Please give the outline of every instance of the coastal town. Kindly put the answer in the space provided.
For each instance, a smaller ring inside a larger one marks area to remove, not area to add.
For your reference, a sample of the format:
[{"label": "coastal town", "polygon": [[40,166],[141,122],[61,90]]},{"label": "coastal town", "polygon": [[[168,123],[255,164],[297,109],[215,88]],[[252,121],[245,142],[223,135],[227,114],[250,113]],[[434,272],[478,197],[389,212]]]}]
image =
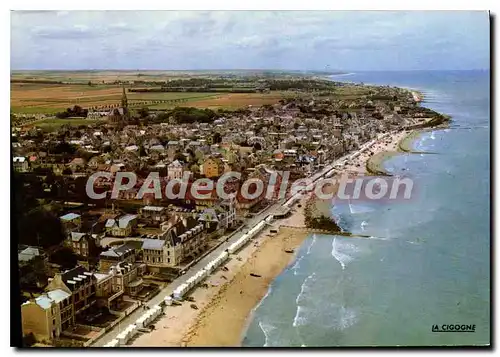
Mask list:
[{"label": "coastal town", "polygon": [[[192,340],[197,324],[212,306],[209,302],[238,275],[244,274],[265,289],[263,274],[245,264],[257,250],[268,244],[282,253],[265,257],[280,262],[271,275],[278,274],[287,264],[301,240],[291,228],[310,226],[304,216],[307,203],[296,197],[286,182],[284,193],[280,191],[282,182],[310,178],[314,183],[320,178],[343,174],[384,175],[382,164],[375,159],[384,151],[401,149],[397,144],[413,130],[442,124],[447,118],[420,105],[422,98],[418,92],[400,88],[339,82],[319,76],[242,76],[229,80],[223,76],[167,80],[161,84],[123,80],[99,84],[66,84],[85,86],[112,85],[121,94],[115,103],[85,105],[83,100],[65,111],[52,114],[19,111],[11,114],[14,197],[17,220],[19,293],[23,338],[26,346],[91,347],[221,345],[221,341]],[[255,103],[226,109],[209,105],[192,107],[176,98],[166,109],[153,109],[160,104],[148,99],[130,99],[138,93],[208,92],[223,85],[237,93],[251,93],[262,98],[280,93],[274,103]],[[187,194],[173,198],[140,191],[152,173],[158,173],[161,192],[186,177]],[[224,198],[211,186],[197,187],[203,196],[192,194],[196,179],[216,180],[232,171],[242,175],[224,181]],[[259,180],[273,191],[249,196],[242,190],[248,180]],[[130,172],[135,173],[136,181],[113,194],[115,178]],[[101,197],[97,199],[88,196],[89,177],[98,173],[102,175],[91,183],[91,189]],[[10,85],[33,85],[37,80],[16,80]],[[289,239],[286,244],[275,238],[288,229]],[[257,295],[247,301],[249,309],[261,297]],[[238,293],[244,301],[246,292],[242,287]],[[66,123],[48,127],[40,123]]]}]

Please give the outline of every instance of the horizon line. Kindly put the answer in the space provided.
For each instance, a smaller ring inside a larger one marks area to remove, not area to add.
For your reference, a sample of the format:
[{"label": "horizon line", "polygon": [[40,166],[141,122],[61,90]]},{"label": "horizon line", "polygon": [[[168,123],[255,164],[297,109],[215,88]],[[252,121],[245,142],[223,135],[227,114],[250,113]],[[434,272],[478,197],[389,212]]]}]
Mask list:
[{"label": "horizon line", "polygon": [[115,71],[128,72],[149,71],[162,72],[160,71],[171,72],[219,72],[242,71],[262,71],[297,72],[318,72],[336,74],[342,74],[360,72],[405,72],[428,71],[489,71],[491,68],[450,69],[376,69],[368,70],[370,69],[358,70],[331,70],[309,69],[290,69],[268,68],[249,68],[227,69],[220,68],[194,69],[140,69],[135,68],[123,69],[113,69],[109,68],[105,69],[91,69],[93,68],[81,69],[32,69],[26,68],[28,69],[11,69],[11,72],[32,71],[64,71],[68,72],[75,71],[85,72],[98,71]]}]

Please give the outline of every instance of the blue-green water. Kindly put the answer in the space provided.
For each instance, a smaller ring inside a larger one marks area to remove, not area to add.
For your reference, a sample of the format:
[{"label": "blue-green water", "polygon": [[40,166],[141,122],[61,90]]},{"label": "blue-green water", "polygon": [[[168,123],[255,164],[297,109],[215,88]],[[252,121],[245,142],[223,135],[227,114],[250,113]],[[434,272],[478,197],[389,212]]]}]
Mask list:
[{"label": "blue-green water", "polygon": [[[317,235],[308,237],[298,253],[297,258],[272,284],[267,295],[256,308],[243,341],[243,346],[351,346],[484,345],[490,343],[490,155],[489,72],[485,71],[449,72],[385,72],[361,73],[341,78],[348,81],[404,86],[418,89],[426,95],[424,105],[454,117],[450,128],[426,133],[414,144],[417,150],[439,153],[435,155],[412,154],[395,157],[386,163],[387,169],[395,173],[403,173],[412,177],[416,189],[410,202],[379,205],[362,203],[332,207],[332,212],[346,230],[371,235],[373,239],[357,239],[338,236]],[[476,324],[476,333],[431,333],[432,325],[453,324]]]}]

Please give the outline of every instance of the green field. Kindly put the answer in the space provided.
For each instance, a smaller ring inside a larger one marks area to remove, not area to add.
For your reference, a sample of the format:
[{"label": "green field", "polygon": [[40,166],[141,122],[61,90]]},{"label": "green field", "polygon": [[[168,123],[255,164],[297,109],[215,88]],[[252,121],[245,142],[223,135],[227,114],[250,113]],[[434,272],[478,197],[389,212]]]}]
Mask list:
[{"label": "green field", "polygon": [[65,111],[68,107],[54,107],[34,106],[30,107],[30,106],[21,106],[19,107],[12,107],[10,108],[12,113],[34,114],[55,114],[59,112]]},{"label": "green field", "polygon": [[220,93],[209,92],[205,93],[201,92],[148,92],[150,93],[142,92],[127,92],[127,98],[130,100],[163,100],[186,99],[196,99],[213,97],[219,95]]},{"label": "green field", "polygon": [[54,118],[52,119],[46,119],[38,121],[34,124],[35,127],[39,127],[45,131],[52,131],[57,129],[64,125],[67,125],[75,127],[83,125],[89,125],[103,123],[106,121],[103,119],[94,119],[74,118],[60,119]]}]

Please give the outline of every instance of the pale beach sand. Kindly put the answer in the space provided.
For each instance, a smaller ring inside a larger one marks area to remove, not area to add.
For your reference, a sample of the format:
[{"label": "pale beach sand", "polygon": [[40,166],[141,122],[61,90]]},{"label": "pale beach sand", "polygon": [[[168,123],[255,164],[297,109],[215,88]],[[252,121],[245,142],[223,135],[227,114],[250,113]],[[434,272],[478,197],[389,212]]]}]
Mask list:
[{"label": "pale beach sand", "polygon": [[368,174],[366,167],[367,161],[373,156],[372,162],[376,166],[380,166],[379,161],[383,161],[393,154],[388,155],[385,153],[395,153],[399,151],[399,142],[405,138],[410,133],[406,131],[402,131],[400,132],[394,133],[376,142],[368,149],[362,153],[345,166],[344,170],[349,173],[358,174]]}]

